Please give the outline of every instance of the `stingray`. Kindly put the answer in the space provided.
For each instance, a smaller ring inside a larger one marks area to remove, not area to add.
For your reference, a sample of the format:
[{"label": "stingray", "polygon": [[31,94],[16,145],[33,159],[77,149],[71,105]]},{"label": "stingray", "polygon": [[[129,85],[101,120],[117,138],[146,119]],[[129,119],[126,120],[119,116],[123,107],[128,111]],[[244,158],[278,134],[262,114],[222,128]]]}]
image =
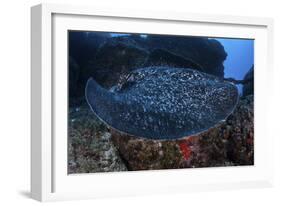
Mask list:
[{"label": "stingray", "polygon": [[187,68],[164,67],[148,67],[135,70],[128,74],[124,80],[114,87],[114,89],[108,90],[102,87],[92,78],[88,80],[85,91],[86,99],[91,109],[101,120],[112,128],[117,130],[137,137],[158,140],[164,140],[179,139],[188,136],[198,134],[223,121],[233,112],[238,100],[238,91],[236,86],[232,83],[211,75]]}]

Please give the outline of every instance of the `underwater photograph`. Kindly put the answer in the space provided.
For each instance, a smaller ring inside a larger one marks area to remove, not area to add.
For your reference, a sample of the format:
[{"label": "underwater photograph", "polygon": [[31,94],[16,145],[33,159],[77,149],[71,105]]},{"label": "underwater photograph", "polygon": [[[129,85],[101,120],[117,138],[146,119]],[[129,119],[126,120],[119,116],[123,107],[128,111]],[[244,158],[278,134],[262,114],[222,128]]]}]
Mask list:
[{"label": "underwater photograph", "polygon": [[122,33],[68,30],[68,38],[68,174],[171,169],[220,167],[254,165],[254,39],[250,39],[149,34]]}]

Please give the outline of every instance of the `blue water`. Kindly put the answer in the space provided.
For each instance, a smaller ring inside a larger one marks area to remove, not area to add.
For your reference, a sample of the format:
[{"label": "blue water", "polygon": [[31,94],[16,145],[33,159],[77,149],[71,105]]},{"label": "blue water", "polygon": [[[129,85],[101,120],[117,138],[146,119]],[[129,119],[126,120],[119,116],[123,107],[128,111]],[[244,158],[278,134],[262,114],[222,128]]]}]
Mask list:
[{"label": "blue water", "polygon": [[[227,78],[231,77],[236,79],[238,80],[243,79],[245,75],[249,70],[254,63],[254,40],[244,39],[232,39],[220,38],[216,38],[223,46],[225,50],[228,55],[224,63],[225,71],[224,69],[225,77]],[[242,85],[238,85],[239,91],[240,93],[242,90]]]}]

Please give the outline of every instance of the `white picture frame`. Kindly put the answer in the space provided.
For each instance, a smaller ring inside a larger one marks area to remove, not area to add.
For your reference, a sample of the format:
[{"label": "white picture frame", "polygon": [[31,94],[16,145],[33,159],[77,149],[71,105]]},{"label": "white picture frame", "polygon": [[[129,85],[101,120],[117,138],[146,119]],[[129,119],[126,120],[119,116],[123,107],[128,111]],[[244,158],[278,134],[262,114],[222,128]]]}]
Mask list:
[{"label": "white picture frame", "polygon": [[[37,200],[44,201],[79,199],[144,194],[201,191],[219,189],[231,189],[251,187],[268,187],[273,185],[273,143],[274,135],[268,129],[269,119],[267,111],[271,104],[270,90],[273,66],[273,19],[266,18],[192,14],[186,13],[164,13],[148,11],[116,10],[112,8],[97,8],[78,6],[47,4],[41,4],[31,8],[31,57],[31,78],[32,82],[31,89],[32,98],[31,103],[32,112],[31,117],[31,197]],[[67,144],[65,145],[66,106],[62,108],[67,98],[66,69],[66,59],[63,58],[66,51],[65,30],[74,28],[84,30],[92,30],[98,26],[100,30],[123,32],[147,32],[163,34],[173,34],[184,33],[213,36],[255,38],[256,42],[255,53],[255,166],[216,168],[192,169],[111,173],[102,173],[74,175],[68,175],[66,165]],[[185,24],[193,25],[193,30],[185,31]],[[160,25],[155,31],[154,24]],[[168,31],[166,25],[173,29]],[[118,26],[115,21],[119,22]]]}]

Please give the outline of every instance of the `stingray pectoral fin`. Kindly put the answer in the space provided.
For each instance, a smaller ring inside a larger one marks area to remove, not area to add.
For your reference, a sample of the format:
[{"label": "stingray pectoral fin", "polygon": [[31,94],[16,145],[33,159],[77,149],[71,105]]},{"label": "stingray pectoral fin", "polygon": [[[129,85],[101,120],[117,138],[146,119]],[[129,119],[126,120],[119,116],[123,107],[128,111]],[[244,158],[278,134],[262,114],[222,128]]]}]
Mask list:
[{"label": "stingray pectoral fin", "polygon": [[100,94],[102,93],[102,89],[100,85],[98,85],[98,84],[93,78],[89,78],[86,85],[85,92],[85,97],[87,102],[93,111],[96,112],[96,105],[99,100],[97,99],[101,96]]},{"label": "stingray pectoral fin", "polygon": [[85,95],[87,103],[88,103],[92,110],[94,112],[99,116],[103,114],[106,110],[107,109],[103,107],[107,106],[112,100],[113,98],[113,94],[114,93],[110,92],[102,87],[92,78],[91,78],[89,79],[88,79],[85,90]]},{"label": "stingray pectoral fin", "polygon": [[118,95],[102,87],[92,78],[90,78],[87,82],[86,86],[85,93],[86,100],[91,109],[96,115],[97,117],[105,123],[111,126],[116,118],[116,111],[120,111],[119,104],[119,99]]}]

